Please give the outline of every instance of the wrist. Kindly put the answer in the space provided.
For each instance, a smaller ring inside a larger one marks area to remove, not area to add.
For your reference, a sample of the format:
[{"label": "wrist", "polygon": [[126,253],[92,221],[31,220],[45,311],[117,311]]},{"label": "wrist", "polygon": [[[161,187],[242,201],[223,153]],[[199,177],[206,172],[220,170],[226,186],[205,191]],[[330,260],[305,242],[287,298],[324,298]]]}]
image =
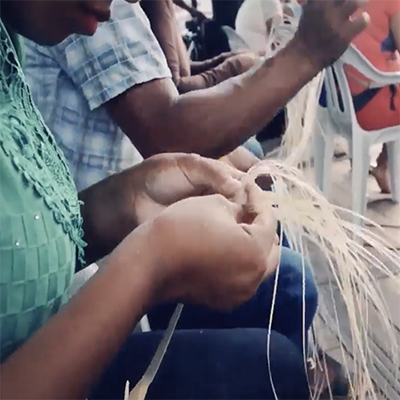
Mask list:
[{"label": "wrist", "polygon": [[177,241],[173,239],[174,234],[171,230],[172,222],[162,217],[157,217],[144,223],[137,228],[107,257],[106,264],[116,270],[128,271],[129,279],[133,279],[129,286],[137,286],[139,281],[144,298],[149,307],[164,303],[178,301],[184,296],[185,285],[182,279],[183,274],[182,266],[188,263],[184,263],[184,255],[179,250],[176,245]]},{"label": "wrist", "polygon": [[135,213],[134,200],[135,194],[131,187],[135,187],[132,183],[133,177],[129,169],[124,173],[115,175],[85,190],[79,194],[80,199],[83,203],[81,209],[83,221],[84,238],[88,245],[86,252],[87,258],[86,262],[94,262],[108,254],[131,232],[135,229],[138,224],[137,218]]},{"label": "wrist", "polygon": [[109,270],[114,275],[118,274],[123,277],[123,284],[126,289],[121,287],[121,290],[126,290],[127,294],[137,295],[133,291],[140,293],[141,301],[143,305],[143,315],[152,307],[162,302],[164,297],[161,295],[162,287],[163,275],[160,271],[157,251],[154,251],[154,244],[151,239],[151,223],[146,223],[139,227],[133,232],[108,256],[104,259],[104,270]]},{"label": "wrist", "polygon": [[286,48],[290,53],[290,54],[295,60],[300,69],[307,72],[311,73],[313,77],[317,75],[320,71],[324,69],[325,67],[322,62],[318,62],[318,57],[314,54],[298,35],[295,36]]},{"label": "wrist", "polygon": [[315,77],[323,68],[318,65],[309,54],[309,52],[301,40],[295,36],[288,44],[288,45],[277,53],[274,57],[266,59],[263,64],[267,69],[275,64],[276,70],[279,71],[280,76],[285,75],[288,85],[290,86],[289,82],[295,85],[299,85],[303,86]]}]

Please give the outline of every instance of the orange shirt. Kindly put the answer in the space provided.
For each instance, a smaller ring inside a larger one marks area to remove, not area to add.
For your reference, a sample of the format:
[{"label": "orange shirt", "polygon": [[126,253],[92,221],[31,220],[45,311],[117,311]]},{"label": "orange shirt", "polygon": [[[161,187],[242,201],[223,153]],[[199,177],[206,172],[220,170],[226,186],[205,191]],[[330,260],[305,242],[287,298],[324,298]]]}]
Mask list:
[{"label": "orange shirt", "polygon": [[[400,54],[397,50],[396,43],[390,29],[390,20],[400,12],[400,0],[369,0],[365,5],[363,10],[369,13],[371,20],[370,25],[360,34],[353,40],[353,44],[360,50],[377,69],[383,72],[393,72],[400,71]],[[394,96],[389,88],[383,88],[367,105],[357,112],[357,117],[360,124],[365,130],[379,129],[387,126],[400,125],[400,102],[399,85],[397,85],[397,92]],[[355,76],[364,81],[368,80],[350,66],[346,66],[346,70],[352,75],[348,75],[350,90],[355,95],[367,90],[366,87],[355,81],[351,76]],[[395,109],[391,108],[390,104],[395,105]]]},{"label": "orange shirt", "polygon": [[390,31],[390,20],[400,12],[400,0],[369,0],[364,7],[364,10],[369,13],[371,19],[371,23],[364,31],[353,40],[353,44],[363,53],[376,68],[384,72],[391,72],[400,71],[400,54],[397,50],[394,38]]},{"label": "orange shirt", "polygon": [[[393,36],[390,31],[390,21],[396,14],[400,12],[400,0],[369,0],[363,9],[371,16],[371,22],[367,29],[356,37],[352,42],[376,68],[384,72],[391,72],[400,71],[400,55],[396,48],[396,44]],[[350,85],[352,92],[357,93],[365,89],[365,88],[353,83],[350,78]],[[364,77],[352,68],[348,67],[349,72],[361,78]]]}]

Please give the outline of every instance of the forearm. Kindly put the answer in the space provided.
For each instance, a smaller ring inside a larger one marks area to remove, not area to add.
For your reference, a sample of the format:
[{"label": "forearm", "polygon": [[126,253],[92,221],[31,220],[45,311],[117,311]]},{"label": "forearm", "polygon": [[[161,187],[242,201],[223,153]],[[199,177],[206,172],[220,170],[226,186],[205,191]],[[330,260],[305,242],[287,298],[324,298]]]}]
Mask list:
[{"label": "forearm", "polygon": [[151,304],[154,291],[149,282],[149,261],[143,253],[143,248],[137,240],[138,249],[137,256],[130,266],[120,260],[113,260],[113,265],[108,264],[88,282],[86,286],[69,302],[67,306],[24,345],[1,365],[1,399],[86,399],[89,390],[115,355],[142,316]]},{"label": "forearm", "polygon": [[174,4],[191,14],[193,16],[195,16],[197,10],[189,5],[183,0],[173,0]]},{"label": "forearm", "polygon": [[135,168],[131,168],[122,173],[113,175],[113,176],[94,185],[79,193],[79,197],[82,202],[81,211],[83,221],[84,239],[87,244],[85,251],[85,260],[87,264],[95,262],[107,255],[131,232],[138,226],[137,220],[134,209],[135,185]]},{"label": "forearm", "polygon": [[285,106],[290,99],[310,80],[318,73],[318,69],[314,68],[308,60],[291,44],[274,58],[266,61],[260,68],[226,81],[210,89],[195,91],[179,96],[166,107],[162,107],[157,119],[145,118],[151,123],[143,130],[147,133],[146,146],[141,149],[145,156],[163,152],[193,152],[209,157],[218,158],[229,153],[259,131],[275,115],[276,111]]},{"label": "forearm", "polygon": [[141,5],[148,17],[151,24],[152,30],[163,51],[175,83],[179,82],[181,77],[190,76],[190,59],[185,45],[179,31],[178,25],[176,20],[172,1],[166,0],[142,0]]},{"label": "forearm", "polygon": [[191,76],[181,77],[175,82],[177,87],[180,94],[188,93],[194,91],[202,90],[213,87],[235,76],[237,76],[239,71],[235,68],[233,64],[228,60],[217,67],[208,70],[200,74]]},{"label": "forearm", "polygon": [[229,53],[223,53],[217,56],[207,60],[203,61],[192,61],[190,67],[191,65],[191,74],[194,75],[199,74],[208,70],[216,67],[229,58],[239,53],[231,52]]}]

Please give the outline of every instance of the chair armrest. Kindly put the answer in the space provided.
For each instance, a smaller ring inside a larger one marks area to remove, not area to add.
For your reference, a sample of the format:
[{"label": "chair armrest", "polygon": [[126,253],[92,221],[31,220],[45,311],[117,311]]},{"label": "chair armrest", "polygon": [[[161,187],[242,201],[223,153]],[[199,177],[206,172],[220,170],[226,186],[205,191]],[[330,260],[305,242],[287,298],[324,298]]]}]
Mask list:
[{"label": "chair armrest", "polygon": [[384,72],[380,71],[374,67],[368,59],[357,49],[352,45],[351,45],[343,55],[341,58],[341,62],[348,64],[355,68],[359,72],[372,82],[369,88],[375,88],[387,86],[394,84],[400,84],[400,72]]}]

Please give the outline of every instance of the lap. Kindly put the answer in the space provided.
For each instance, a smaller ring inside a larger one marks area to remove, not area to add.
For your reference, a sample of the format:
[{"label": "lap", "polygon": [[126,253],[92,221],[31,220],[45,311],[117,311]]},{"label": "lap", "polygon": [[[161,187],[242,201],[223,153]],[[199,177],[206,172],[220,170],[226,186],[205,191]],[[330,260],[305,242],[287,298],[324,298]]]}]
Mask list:
[{"label": "lap", "polygon": [[[275,298],[275,307],[273,329],[290,336],[299,332],[302,328],[303,301],[305,300],[306,312],[306,329],[310,325],[317,307],[317,290],[309,267],[305,263],[305,293],[303,293],[303,266],[302,257],[297,253],[287,248],[282,248],[282,254],[277,283],[277,294]],[[253,298],[238,308],[230,312],[213,311],[205,307],[194,305],[185,305],[178,323],[178,329],[218,329],[243,328],[268,328],[274,296],[275,275],[267,281],[263,283]],[[166,304],[151,310],[148,314],[150,325],[153,330],[165,329],[176,305],[174,304]]]},{"label": "lap", "polygon": [[[290,340],[275,332],[271,333],[269,356],[271,362],[269,370],[267,359],[267,331],[262,329],[235,329],[231,330],[176,331],[155,380],[149,390],[147,399],[270,399],[274,399],[272,387],[269,377],[271,372],[273,383],[279,399],[308,399],[308,391],[303,359],[300,352]],[[93,391],[91,398],[104,399],[122,399],[125,383],[128,379],[132,387],[141,378],[151,359],[162,336],[162,332],[151,332],[132,335],[105,373]]]}]

